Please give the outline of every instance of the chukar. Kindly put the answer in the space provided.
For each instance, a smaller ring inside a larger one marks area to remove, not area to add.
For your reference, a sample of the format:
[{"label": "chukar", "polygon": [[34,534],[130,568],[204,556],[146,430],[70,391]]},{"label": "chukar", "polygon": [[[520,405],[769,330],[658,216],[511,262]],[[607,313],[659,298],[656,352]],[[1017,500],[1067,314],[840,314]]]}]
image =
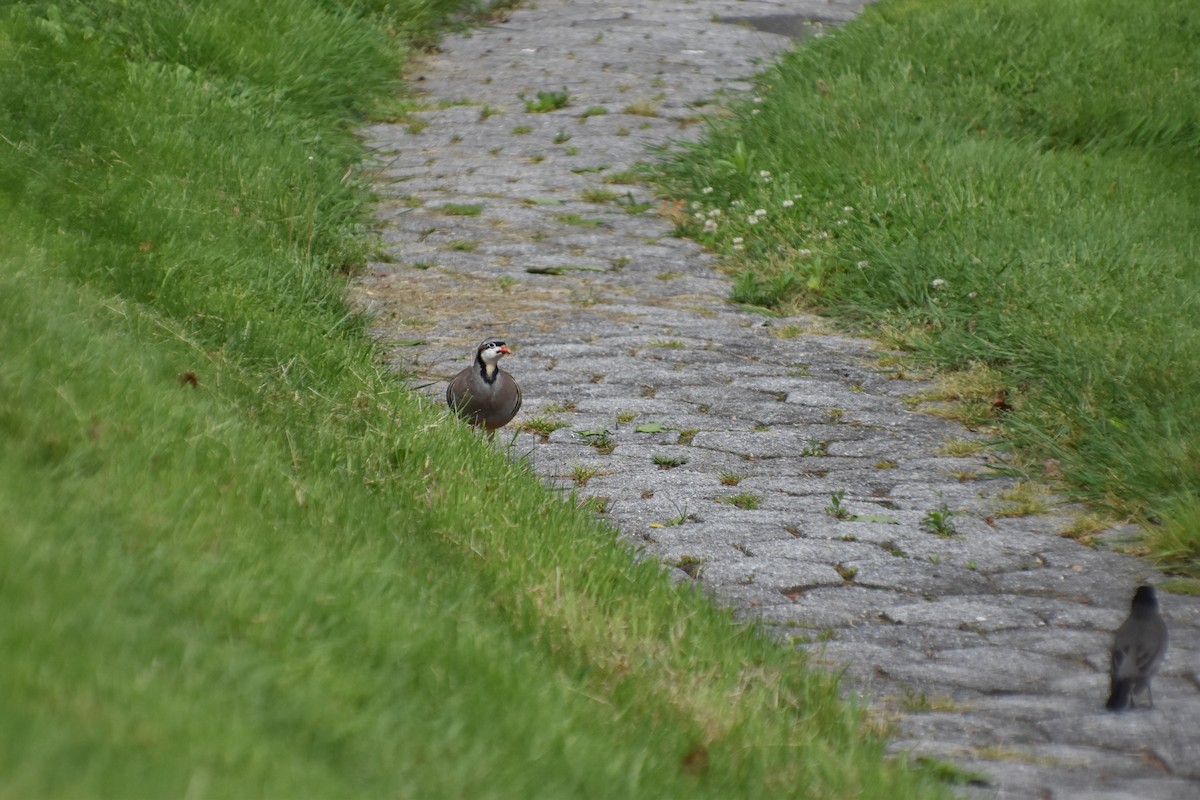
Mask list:
[{"label": "chukar", "polygon": [[1149,707],[1154,707],[1149,682],[1165,656],[1168,640],[1166,625],[1159,613],[1155,591],[1151,586],[1138,586],[1132,600],[1130,615],[1117,630],[1111,656],[1111,691],[1106,706],[1110,711],[1122,711],[1132,706],[1134,693],[1146,692]]},{"label": "chukar", "polygon": [[464,369],[451,379],[446,389],[446,401],[449,407],[473,426],[483,426],[490,437],[494,436],[494,431],[506,424],[517,414],[522,402],[521,389],[512,375],[497,366],[501,356],[512,353],[503,341],[498,339],[486,339],[477,346],[473,365]]}]

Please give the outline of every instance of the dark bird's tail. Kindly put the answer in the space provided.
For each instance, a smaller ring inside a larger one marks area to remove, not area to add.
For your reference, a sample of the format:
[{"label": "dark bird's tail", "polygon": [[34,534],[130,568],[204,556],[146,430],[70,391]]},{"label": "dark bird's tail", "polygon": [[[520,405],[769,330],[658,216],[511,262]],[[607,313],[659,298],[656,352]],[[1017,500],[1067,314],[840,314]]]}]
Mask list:
[{"label": "dark bird's tail", "polygon": [[1112,680],[1110,695],[1106,704],[1106,708],[1110,711],[1123,711],[1128,709],[1134,681],[1130,679]]}]

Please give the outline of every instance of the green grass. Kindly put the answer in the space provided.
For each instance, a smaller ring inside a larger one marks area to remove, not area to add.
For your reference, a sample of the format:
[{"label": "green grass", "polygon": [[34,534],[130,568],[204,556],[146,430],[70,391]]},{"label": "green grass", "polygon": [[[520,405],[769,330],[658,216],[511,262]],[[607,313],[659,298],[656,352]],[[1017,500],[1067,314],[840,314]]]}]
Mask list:
[{"label": "green grass", "polygon": [[1200,276],[1197,266],[1200,196],[1200,12],[1194,2],[1163,0],[1133,18],[1116,0],[944,2],[940,0],[894,0],[867,7],[859,20],[790,54],[764,76],[756,92],[763,102],[745,105],[695,146],[681,146],[659,179],[667,194],[722,212],[715,227],[683,219],[685,233],[727,254],[736,277],[735,300],[774,307],[811,306],[871,328],[928,361],[956,370],[983,363],[999,370],[1008,389],[1007,434],[1035,464],[1053,457],[1077,494],[1138,518],[1179,518],[1191,544],[1171,546],[1171,567],[1200,569],[1200,519],[1189,499],[1200,493]]},{"label": "green grass", "polygon": [[732,505],[740,509],[747,510],[753,510],[758,508],[761,504],[763,498],[759,495],[751,493],[742,493],[731,496],[718,498],[718,501]]},{"label": "green grass", "polygon": [[431,40],[455,3],[213,0],[200,10],[168,0],[84,4],[0,8],[0,211],[6,226],[0,245],[0,530],[0,797],[577,797],[926,797],[940,790],[928,774],[887,761],[861,715],[838,702],[834,679],[805,671],[799,657],[693,592],[672,587],[652,562],[635,563],[613,534],[387,374],[362,321],[344,303],[344,281],[374,250],[362,153],[350,127],[370,107],[389,108],[407,40]]},{"label": "green grass", "polygon": [[569,94],[564,87],[564,91],[538,91],[534,99],[526,98],[522,92],[516,96],[521,100],[527,113],[545,113],[566,107],[569,103]]},{"label": "green grass", "polygon": [[652,463],[662,469],[670,469],[684,465],[689,461],[686,457],[674,456],[669,456],[661,454],[656,454],[651,457]]},{"label": "green grass", "polygon": [[588,227],[600,227],[605,225],[605,221],[601,219],[588,218],[576,213],[564,213],[553,216],[555,220],[564,224]]},{"label": "green grass", "polygon": [[483,206],[479,204],[446,203],[436,209],[447,216],[467,216],[471,217],[478,216],[482,213]]}]

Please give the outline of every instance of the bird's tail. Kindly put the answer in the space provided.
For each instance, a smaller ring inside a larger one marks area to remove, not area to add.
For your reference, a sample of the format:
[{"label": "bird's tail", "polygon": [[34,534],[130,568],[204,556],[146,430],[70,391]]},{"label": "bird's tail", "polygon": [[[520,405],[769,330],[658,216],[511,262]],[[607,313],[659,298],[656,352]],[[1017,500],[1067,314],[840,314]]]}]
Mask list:
[{"label": "bird's tail", "polygon": [[1125,711],[1129,706],[1134,681],[1130,679],[1112,680],[1110,694],[1105,707],[1110,711]]}]

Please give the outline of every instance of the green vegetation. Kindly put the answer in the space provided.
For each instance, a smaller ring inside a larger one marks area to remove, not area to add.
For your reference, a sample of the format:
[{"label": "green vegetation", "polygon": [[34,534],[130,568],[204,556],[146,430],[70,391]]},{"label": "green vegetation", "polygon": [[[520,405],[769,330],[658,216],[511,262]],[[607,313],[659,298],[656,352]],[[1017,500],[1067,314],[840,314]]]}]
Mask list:
[{"label": "green vegetation", "polygon": [[654,454],[651,459],[652,463],[662,469],[670,469],[684,465],[689,461],[686,457],[676,456],[669,456],[661,454]]},{"label": "green vegetation", "polygon": [[553,216],[555,220],[564,224],[588,227],[600,227],[606,224],[603,219],[588,218],[576,213],[564,213]]},{"label": "green vegetation", "polygon": [[397,387],[344,298],[344,279],[374,250],[360,146],[348,127],[368,108],[392,109],[404,41],[429,38],[456,3],[214,0],[196,7],[168,0],[6,5],[0,11],[0,208],[6,228],[0,247],[0,540],[0,797],[761,797],[928,797],[939,789],[925,774],[887,761],[861,715],[839,703],[833,679],[806,671],[796,655],[712,606],[702,593],[674,588],[653,563],[635,561],[612,533],[444,413]]},{"label": "green vegetation", "polygon": [[812,306],[869,327],[920,358],[952,370],[987,364],[1003,380],[991,416],[1034,465],[1056,458],[1061,474],[1079,495],[1137,518],[1175,520],[1169,548],[1156,550],[1175,569],[1200,570],[1200,474],[1200,224],[1200,7],[1185,0],[1162,0],[1133,15],[1117,0],[984,0],[972,3],[896,0],[867,7],[860,20],[791,53],[763,77],[756,96],[697,145],[683,145],[659,178],[668,195],[685,200],[704,221],[681,215],[682,230],[726,254],[737,275],[735,300],[774,307]]},{"label": "green vegetation", "polygon": [[548,438],[553,431],[569,426],[568,424],[559,420],[545,417],[540,415],[523,421],[522,428],[531,432],[535,433],[544,438]]},{"label": "green vegetation", "polygon": [[[625,107],[622,113],[639,116],[654,117],[658,116],[659,108],[659,101],[654,99],[641,99],[632,102]],[[627,131],[625,135],[629,135]]]},{"label": "green vegetation", "polygon": [[445,203],[436,209],[441,213],[448,216],[468,216],[472,217],[481,215],[483,206],[478,204]]},{"label": "green vegetation", "polygon": [[582,487],[586,485],[590,479],[598,475],[611,474],[597,467],[589,467],[582,465],[575,465],[572,469],[570,476],[577,486]]},{"label": "green vegetation", "polygon": [[959,513],[950,509],[946,503],[942,503],[938,508],[929,510],[922,519],[921,523],[922,527],[940,538],[951,538],[957,534],[957,527],[952,518]]},{"label": "green vegetation", "polygon": [[1050,506],[1048,493],[1044,485],[1030,481],[1020,481],[1010,489],[999,494],[998,498],[1005,504],[996,510],[995,516],[1002,517],[1015,517],[1036,515],[1046,512]]},{"label": "green vegetation", "polygon": [[824,509],[824,513],[836,519],[842,520],[849,519],[852,515],[843,503],[846,492],[844,489],[839,489],[831,495],[830,505]]},{"label": "green vegetation", "polygon": [[740,509],[747,510],[753,510],[759,508],[763,498],[759,495],[751,493],[741,493],[731,496],[718,498],[719,502],[730,504]]},{"label": "green vegetation", "polygon": [[612,453],[616,447],[616,442],[613,440],[611,432],[606,429],[593,429],[589,430],[578,431],[577,435],[584,440],[601,454],[608,455]]},{"label": "green vegetation", "polygon": [[599,204],[610,202],[620,197],[620,194],[614,191],[598,187],[591,187],[581,192],[581,199],[586,202]]},{"label": "green vegetation", "polygon": [[569,95],[564,87],[564,91],[538,91],[533,99],[527,98],[522,92],[517,95],[522,102],[527,113],[545,113],[566,107],[569,102]]}]

